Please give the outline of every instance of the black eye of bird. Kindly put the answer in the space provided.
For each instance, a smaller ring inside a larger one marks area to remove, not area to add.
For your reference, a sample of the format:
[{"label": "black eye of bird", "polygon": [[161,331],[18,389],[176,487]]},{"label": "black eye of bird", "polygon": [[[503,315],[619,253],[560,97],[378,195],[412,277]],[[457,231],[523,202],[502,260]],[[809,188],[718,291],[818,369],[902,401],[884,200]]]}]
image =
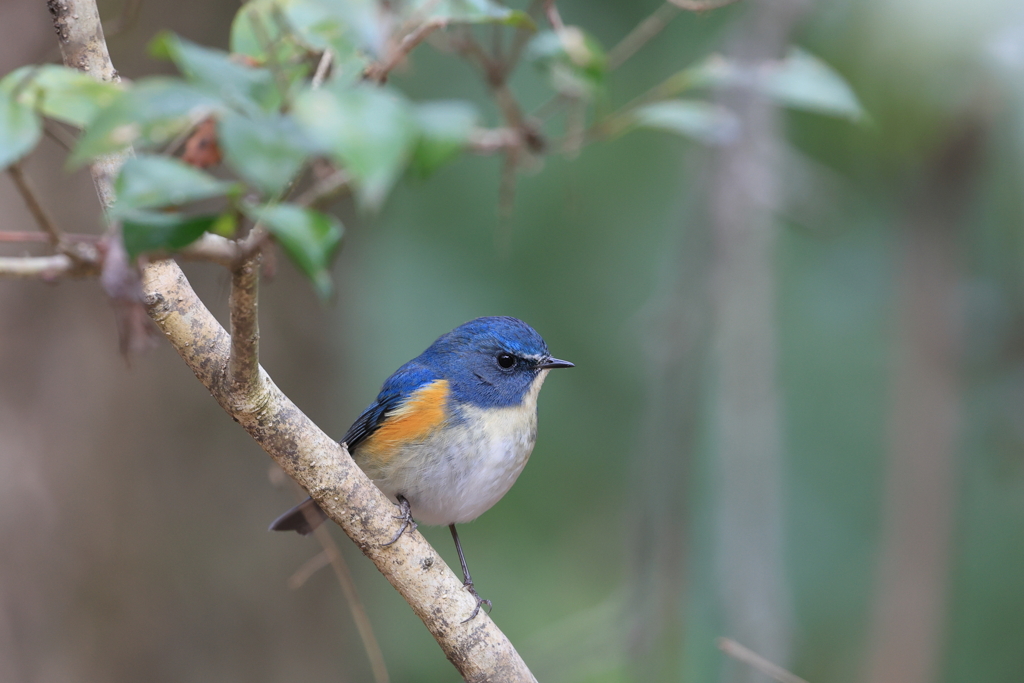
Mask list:
[{"label": "black eye of bird", "polygon": [[512,367],[516,364],[516,357],[506,352],[503,352],[498,354],[496,358],[497,362],[501,368],[508,369]]}]

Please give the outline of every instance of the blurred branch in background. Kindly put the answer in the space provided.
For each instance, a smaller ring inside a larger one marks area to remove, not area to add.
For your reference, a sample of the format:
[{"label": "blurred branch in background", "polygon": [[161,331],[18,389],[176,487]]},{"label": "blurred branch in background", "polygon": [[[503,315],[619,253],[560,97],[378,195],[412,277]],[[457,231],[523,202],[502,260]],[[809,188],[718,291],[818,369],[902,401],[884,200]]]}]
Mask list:
[{"label": "blurred branch in background", "polygon": [[[687,550],[694,546],[687,537],[694,504],[692,470],[701,422],[702,370],[710,325],[707,286],[710,246],[706,230],[684,230],[679,233],[664,292],[647,306],[640,319],[641,343],[644,353],[646,391],[643,420],[633,457],[636,463],[633,483],[630,558],[633,564],[630,609],[630,631],[625,635],[629,658],[639,680],[661,680],[679,678],[679,647],[683,634],[683,612],[681,608],[687,585]],[[691,189],[686,198],[697,198],[700,193]]]},{"label": "blurred branch in background", "polygon": [[954,126],[908,206],[896,297],[897,335],[892,384],[890,434],[878,572],[866,662],[865,683],[929,683],[939,678],[945,636],[956,491],[956,461],[961,425],[961,359],[964,322],[961,242],[966,204],[970,199],[988,123],[984,114],[976,110]]},{"label": "blurred branch in background", "polygon": [[[792,606],[783,564],[782,407],[777,378],[779,328],[776,313],[775,247],[778,230],[774,213],[781,203],[782,191],[779,180],[783,135],[777,106],[748,86],[720,90],[720,102],[734,111],[741,125],[737,142],[721,147],[712,162],[708,212],[713,243],[710,288],[712,315],[711,344],[713,413],[710,439],[715,471],[712,510],[715,531],[713,568],[725,636],[737,640],[769,660],[785,667],[791,655]],[[739,62],[753,65],[785,55],[792,31],[810,4],[804,0],[760,0],[752,2],[730,37],[727,54]],[[760,678],[747,667],[733,667],[723,681],[752,681]]]},{"label": "blurred branch in background", "polygon": [[738,643],[726,638],[718,638],[717,647],[724,653],[737,661],[741,662],[781,683],[808,683],[805,680],[778,666]]},{"label": "blurred branch in background", "polygon": [[[709,660],[711,642],[690,637],[723,628],[725,634],[746,643],[772,661],[784,664],[789,656],[791,608],[783,568],[780,401],[776,384],[776,339],[774,263],[774,212],[781,202],[777,177],[782,143],[775,105],[749,87],[721,91],[719,100],[737,114],[741,135],[707,154],[693,197],[707,197],[698,214],[684,221],[693,227],[682,232],[667,301],[652,306],[646,330],[648,369],[646,412],[639,457],[633,556],[636,562],[635,619],[630,637],[631,659],[644,681],[679,677],[684,670],[714,679],[717,666],[692,663]],[[805,9],[803,1],[753,2],[733,33],[727,56],[752,67],[785,54],[789,33]],[[712,489],[698,498],[691,471],[694,452],[705,430],[710,430],[712,469]],[[685,537],[695,528],[692,516],[713,518],[714,540],[704,544]],[[751,680],[758,672],[737,664],[723,680]],[[694,563],[713,566],[711,579],[686,573]],[[697,593],[718,606],[709,608],[723,621],[695,606]],[[687,558],[685,548],[714,553],[714,558]],[[708,352],[713,365],[710,376],[702,376]],[[701,651],[680,651],[679,644],[685,640]]]}]

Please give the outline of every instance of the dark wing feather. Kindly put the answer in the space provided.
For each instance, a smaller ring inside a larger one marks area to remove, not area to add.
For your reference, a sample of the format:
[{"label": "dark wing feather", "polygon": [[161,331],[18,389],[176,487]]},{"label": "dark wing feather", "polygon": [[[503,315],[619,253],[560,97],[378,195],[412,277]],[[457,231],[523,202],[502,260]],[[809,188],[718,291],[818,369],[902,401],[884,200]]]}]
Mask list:
[{"label": "dark wing feather", "polygon": [[354,449],[377,430],[389,413],[393,412],[402,406],[412,393],[424,385],[439,379],[438,374],[420,363],[413,361],[400,367],[384,384],[376,400],[359,416],[346,433],[342,441],[347,444],[350,451]]}]

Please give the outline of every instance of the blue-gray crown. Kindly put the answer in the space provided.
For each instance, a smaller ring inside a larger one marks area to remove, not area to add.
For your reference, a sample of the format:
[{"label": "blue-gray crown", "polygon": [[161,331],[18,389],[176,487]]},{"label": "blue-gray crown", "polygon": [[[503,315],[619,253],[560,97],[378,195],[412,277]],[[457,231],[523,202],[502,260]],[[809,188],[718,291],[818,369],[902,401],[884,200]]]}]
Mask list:
[{"label": "blue-gray crown", "polygon": [[481,407],[503,407],[519,405],[532,386],[537,375],[544,369],[573,366],[568,362],[552,359],[543,338],[531,327],[519,319],[501,316],[478,318],[463,324],[437,339],[416,361],[433,368],[439,376],[449,380],[453,399]]}]

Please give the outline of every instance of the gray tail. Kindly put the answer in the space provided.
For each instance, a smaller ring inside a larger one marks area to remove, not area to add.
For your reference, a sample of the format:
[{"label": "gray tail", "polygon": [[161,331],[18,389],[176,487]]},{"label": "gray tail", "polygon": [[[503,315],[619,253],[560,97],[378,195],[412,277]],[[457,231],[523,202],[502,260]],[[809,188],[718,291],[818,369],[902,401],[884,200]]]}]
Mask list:
[{"label": "gray tail", "polygon": [[269,530],[274,531],[295,531],[303,536],[311,534],[328,517],[311,497],[306,500],[285,512],[270,525]]}]

